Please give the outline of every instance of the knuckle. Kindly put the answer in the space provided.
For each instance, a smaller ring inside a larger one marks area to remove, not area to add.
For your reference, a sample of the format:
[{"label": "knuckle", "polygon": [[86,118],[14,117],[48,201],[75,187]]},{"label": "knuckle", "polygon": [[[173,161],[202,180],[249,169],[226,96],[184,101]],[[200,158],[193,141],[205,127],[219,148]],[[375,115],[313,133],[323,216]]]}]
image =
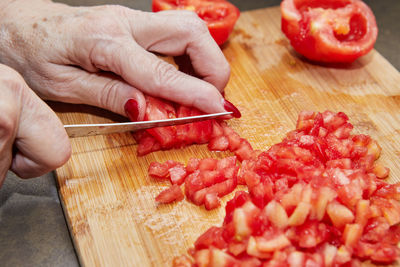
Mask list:
[{"label": "knuckle", "polygon": [[17,127],[17,120],[15,120],[14,116],[10,116],[10,115],[6,110],[6,113],[3,109],[1,113],[0,111],[0,141],[5,141],[4,144],[8,143],[11,139],[11,142],[14,138]]},{"label": "knuckle", "polygon": [[[123,19],[127,9],[121,6],[113,5],[105,5],[94,8],[92,11],[85,13],[81,21],[81,25],[84,30],[88,33],[93,35],[98,38],[102,36],[118,36],[126,33],[126,25]],[[94,20],[97,23],[93,23]]]},{"label": "knuckle", "polygon": [[205,22],[201,19],[193,12],[191,12],[195,15],[185,18],[185,20],[186,20],[184,25],[188,31],[196,36],[208,33],[208,28]]},{"label": "knuckle", "polygon": [[102,89],[100,94],[98,94],[99,99],[98,100],[99,105],[103,108],[110,109],[108,110],[115,111],[115,109],[114,105],[116,104],[116,100],[118,96],[118,92],[120,91],[121,82],[117,80],[112,80],[105,84],[105,85]]},{"label": "knuckle", "polygon": [[168,63],[161,60],[157,60],[154,64],[154,73],[153,77],[155,86],[154,90],[166,90],[164,89],[170,86],[168,85],[174,85],[179,78],[179,74],[178,72],[174,66]]}]

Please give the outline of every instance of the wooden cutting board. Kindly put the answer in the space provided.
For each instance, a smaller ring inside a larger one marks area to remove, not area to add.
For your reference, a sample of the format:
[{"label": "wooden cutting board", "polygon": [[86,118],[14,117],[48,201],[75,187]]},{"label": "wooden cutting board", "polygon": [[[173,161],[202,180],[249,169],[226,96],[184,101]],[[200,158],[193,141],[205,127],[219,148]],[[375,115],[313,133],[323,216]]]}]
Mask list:
[{"label": "wooden cutting board", "polygon": [[[326,66],[309,63],[295,53],[280,30],[280,8],[268,8],[242,13],[228,44],[222,50],[231,64],[232,76],[226,90],[226,97],[240,109],[243,115],[240,120],[232,120],[228,123],[243,137],[247,138],[255,148],[265,150],[274,143],[280,142],[287,132],[294,129],[298,113],[302,110],[322,111],[327,110],[346,112],[355,127],[354,132],[367,134],[378,140],[383,150],[380,161],[391,169],[390,181],[400,181],[400,169],[398,165],[400,153],[400,74],[375,50],[348,66]],[[213,225],[220,225],[224,216],[224,205],[217,210],[209,211],[184,201],[169,205],[157,205],[154,200],[155,196],[169,184],[148,178],[147,169],[150,162],[172,159],[186,163],[190,157],[223,157],[228,153],[210,153],[204,145],[169,151],[153,153],[144,157],[137,158],[135,142],[129,133],[72,139],[73,156],[68,163],[56,171],[61,200],[80,261],[83,266],[170,266],[173,257],[185,253],[199,235]],[[91,108],[57,104],[56,108],[64,123],[110,122],[109,113]],[[223,198],[225,203],[232,195]]]}]

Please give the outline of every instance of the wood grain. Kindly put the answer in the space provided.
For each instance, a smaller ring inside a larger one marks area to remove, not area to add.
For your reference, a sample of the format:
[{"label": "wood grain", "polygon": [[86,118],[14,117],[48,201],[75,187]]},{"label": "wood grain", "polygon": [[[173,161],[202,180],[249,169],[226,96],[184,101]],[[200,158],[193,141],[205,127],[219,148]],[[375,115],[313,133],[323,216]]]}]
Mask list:
[{"label": "wood grain", "polygon": [[[298,113],[302,110],[322,111],[327,110],[346,112],[355,127],[354,132],[367,134],[378,140],[383,149],[380,161],[391,169],[390,181],[400,181],[400,169],[398,165],[400,154],[400,74],[375,50],[350,65],[341,66],[319,65],[308,62],[294,52],[280,30],[280,13],[278,8],[269,8],[242,13],[229,43],[222,50],[231,64],[232,76],[226,90],[226,98],[237,105],[244,116],[239,120],[230,120],[230,125],[243,137],[247,138],[255,148],[265,150],[271,145],[280,141],[288,131],[294,129]],[[220,225],[224,214],[223,207],[210,212],[185,201],[170,205],[157,205],[153,199],[167,184],[152,179],[147,176],[147,169],[150,162],[170,159],[185,162],[191,157],[224,157],[227,153],[210,153],[205,146],[192,146],[185,149],[154,153],[140,158],[136,157],[136,144],[129,133],[85,138],[72,139],[73,156],[68,163],[56,171],[61,200],[80,261],[83,266],[169,266],[173,257],[185,253],[199,235],[212,225]],[[109,113],[86,107],[55,104],[63,123],[103,122],[112,120]],[[232,196],[226,196],[225,201]]]}]

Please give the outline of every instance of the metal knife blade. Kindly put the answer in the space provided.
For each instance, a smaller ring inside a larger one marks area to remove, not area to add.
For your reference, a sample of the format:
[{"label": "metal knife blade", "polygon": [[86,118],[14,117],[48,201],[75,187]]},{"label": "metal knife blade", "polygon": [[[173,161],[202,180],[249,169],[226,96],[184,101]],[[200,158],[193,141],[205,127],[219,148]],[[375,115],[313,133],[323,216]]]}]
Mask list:
[{"label": "metal knife blade", "polygon": [[217,118],[222,116],[226,116],[232,114],[232,112],[224,112],[220,113],[216,113],[194,116],[162,120],[144,121],[134,122],[114,123],[92,124],[83,124],[63,125],[69,137],[73,138],[76,137],[91,136],[108,134],[115,133],[122,133],[124,132],[142,130],[157,127],[171,126],[201,121]]}]

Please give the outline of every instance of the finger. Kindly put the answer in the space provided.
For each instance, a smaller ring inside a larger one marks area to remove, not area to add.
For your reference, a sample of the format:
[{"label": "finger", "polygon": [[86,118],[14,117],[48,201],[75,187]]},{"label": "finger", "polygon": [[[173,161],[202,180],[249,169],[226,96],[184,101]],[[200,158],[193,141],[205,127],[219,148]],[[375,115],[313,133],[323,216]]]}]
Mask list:
[{"label": "finger", "polygon": [[[52,75],[57,75],[54,84],[51,84],[52,89],[46,96],[47,99],[78,104],[86,104],[106,109],[123,116],[127,116],[133,121],[139,121],[144,119],[146,107],[146,102],[143,93],[125,82],[119,77],[111,73],[99,72],[101,73],[89,73],[83,70],[70,66],[53,65],[52,70]],[[55,92],[54,88],[61,88]]]},{"label": "finger", "polygon": [[116,42],[110,43],[104,43],[100,42],[93,50],[91,54],[91,61],[99,68],[105,70],[109,70],[121,76],[127,82],[134,87],[150,95],[163,98],[189,106],[193,106],[205,112],[209,113],[225,111],[224,106],[225,102],[220,92],[210,83],[178,71],[174,66],[160,59],[153,54],[146,51],[141,47],[132,43],[128,46],[126,42],[120,43]]},{"label": "finger", "polygon": [[[188,11],[171,11],[173,10],[154,13],[140,13],[135,16],[128,14],[127,18],[130,23],[134,39],[146,50],[172,56],[187,54],[190,58],[197,76],[212,84],[222,92],[229,80],[230,72],[230,67],[220,48],[213,39],[204,21],[199,18],[194,12]],[[127,13],[132,13],[132,10]]]},{"label": "finger", "polygon": [[18,106],[11,103],[10,98],[11,92],[3,88],[4,84],[0,82],[0,188],[4,181],[6,174],[10,167],[12,160],[12,146],[16,133],[18,117]]},{"label": "finger", "polygon": [[[0,89],[2,102],[0,106],[3,114],[7,114],[8,119],[8,123],[4,123],[8,140],[7,144],[2,152],[6,157],[10,158],[13,146],[16,151],[11,163],[8,167],[18,175],[23,178],[35,177],[46,173],[64,164],[70,156],[71,152],[69,141],[63,126],[57,117],[48,106],[35,95],[26,85],[21,76],[10,71],[7,76],[0,77]],[[4,172],[4,165],[2,165],[2,172]]]}]

